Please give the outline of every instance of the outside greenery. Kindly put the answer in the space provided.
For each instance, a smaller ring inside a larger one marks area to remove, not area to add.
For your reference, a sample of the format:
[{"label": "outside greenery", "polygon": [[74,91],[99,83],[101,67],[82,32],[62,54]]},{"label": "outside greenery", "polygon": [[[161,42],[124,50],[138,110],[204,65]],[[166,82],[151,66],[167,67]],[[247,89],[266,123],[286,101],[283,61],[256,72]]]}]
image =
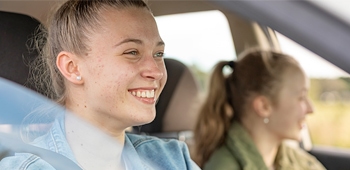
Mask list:
[{"label": "outside greenery", "polygon": [[314,108],[314,114],[309,116],[307,120],[312,140],[315,145],[323,145],[340,147],[345,148],[350,148],[350,123],[349,125],[350,117],[350,78],[339,78],[337,79],[311,79],[310,93],[309,94],[313,102]]}]

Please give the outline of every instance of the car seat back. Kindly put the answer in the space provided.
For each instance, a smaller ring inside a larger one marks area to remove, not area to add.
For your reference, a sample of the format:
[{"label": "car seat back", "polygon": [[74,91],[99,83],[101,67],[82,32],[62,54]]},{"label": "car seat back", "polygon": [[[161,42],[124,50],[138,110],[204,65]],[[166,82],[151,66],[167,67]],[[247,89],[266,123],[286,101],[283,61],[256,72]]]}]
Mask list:
[{"label": "car seat back", "polygon": [[35,87],[32,83],[28,82],[29,70],[28,64],[35,59],[38,55],[37,50],[31,49],[30,44],[34,34],[40,24],[38,20],[26,15],[8,12],[0,11],[0,77],[2,77],[17,83],[25,86],[36,91]]}]

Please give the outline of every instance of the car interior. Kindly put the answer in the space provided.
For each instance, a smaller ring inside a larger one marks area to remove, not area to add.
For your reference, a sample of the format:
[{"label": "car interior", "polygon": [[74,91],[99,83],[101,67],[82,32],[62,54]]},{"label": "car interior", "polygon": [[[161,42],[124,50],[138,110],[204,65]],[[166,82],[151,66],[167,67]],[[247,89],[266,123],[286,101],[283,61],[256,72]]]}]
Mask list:
[{"label": "car interior", "polygon": [[[173,1],[169,0],[159,1],[150,0],[149,4],[155,16],[159,16],[201,11],[220,10],[228,20],[236,54],[249,47],[259,46],[265,48],[273,47],[278,49],[279,45],[274,30],[279,32],[299,43],[350,74],[350,58],[347,46],[350,42],[350,26],[343,21],[323,10],[318,6],[306,1],[294,2],[281,2],[269,3],[253,1]],[[38,53],[32,48],[31,39],[40,24],[45,22],[48,11],[56,3],[52,1],[0,1],[0,77],[7,79],[42,94],[27,79],[29,75],[28,63],[34,59]],[[156,136],[162,138],[173,138],[187,142],[191,152],[192,132],[197,117],[196,110],[200,104],[198,79],[195,76],[190,68],[180,61],[170,58],[164,58],[168,74],[168,81],[156,105],[157,115],[154,121],[149,124],[138,127],[133,127],[130,133],[136,133]],[[313,155],[328,169],[350,169],[350,151],[332,148],[311,147],[308,151]],[[1,114],[0,124],[11,124],[17,127],[26,115],[26,112],[18,112],[18,116]],[[0,154],[1,158],[13,154],[13,151],[6,154]],[[309,25],[310,20],[315,22]],[[332,42],[323,41],[325,39]]]}]

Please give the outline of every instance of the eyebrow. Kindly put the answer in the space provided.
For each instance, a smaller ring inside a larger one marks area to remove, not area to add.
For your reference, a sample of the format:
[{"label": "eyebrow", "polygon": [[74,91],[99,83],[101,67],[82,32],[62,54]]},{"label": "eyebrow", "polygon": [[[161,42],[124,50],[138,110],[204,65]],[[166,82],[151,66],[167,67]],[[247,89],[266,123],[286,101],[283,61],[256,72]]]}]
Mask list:
[{"label": "eyebrow", "polygon": [[[137,44],[142,45],[143,43],[143,41],[138,39],[128,38],[126,39],[125,39],[118,43],[113,47],[115,47],[119,46],[123,44],[132,42]],[[157,44],[157,46],[165,46],[165,43],[163,41],[159,41]]]}]

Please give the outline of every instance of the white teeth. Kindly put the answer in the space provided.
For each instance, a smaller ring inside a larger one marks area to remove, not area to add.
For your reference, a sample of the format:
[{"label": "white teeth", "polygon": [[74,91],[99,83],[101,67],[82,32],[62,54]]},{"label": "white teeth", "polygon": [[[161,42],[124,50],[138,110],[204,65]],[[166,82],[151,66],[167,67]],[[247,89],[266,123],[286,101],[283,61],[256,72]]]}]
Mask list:
[{"label": "white teeth", "polygon": [[141,97],[141,92],[139,91],[137,91],[137,95],[135,96]]},{"label": "white teeth", "polygon": [[155,94],[155,91],[153,90],[146,90],[144,91],[132,91],[131,94],[138,97],[147,98],[154,98]]}]

